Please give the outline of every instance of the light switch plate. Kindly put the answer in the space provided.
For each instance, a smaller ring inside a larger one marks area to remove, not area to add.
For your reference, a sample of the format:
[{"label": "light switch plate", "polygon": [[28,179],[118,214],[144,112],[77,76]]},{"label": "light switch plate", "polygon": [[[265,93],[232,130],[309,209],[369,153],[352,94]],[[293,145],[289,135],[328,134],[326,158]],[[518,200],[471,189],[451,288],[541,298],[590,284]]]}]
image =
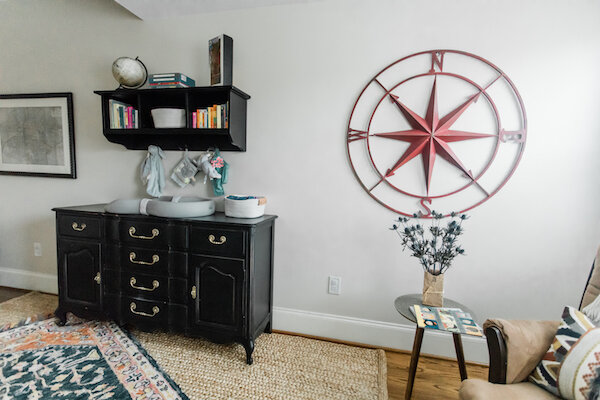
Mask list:
[{"label": "light switch plate", "polygon": [[330,294],[339,295],[341,292],[341,277],[333,276],[329,276],[328,293]]}]

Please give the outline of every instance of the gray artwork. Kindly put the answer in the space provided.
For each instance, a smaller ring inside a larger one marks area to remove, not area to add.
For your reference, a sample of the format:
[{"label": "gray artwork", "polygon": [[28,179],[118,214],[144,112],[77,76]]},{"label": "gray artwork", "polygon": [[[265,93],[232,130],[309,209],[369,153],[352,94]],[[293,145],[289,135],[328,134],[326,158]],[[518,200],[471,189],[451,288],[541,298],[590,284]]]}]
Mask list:
[{"label": "gray artwork", "polygon": [[63,137],[62,114],[61,107],[18,107],[0,108],[0,147],[2,151],[2,164],[49,165],[65,165]]}]

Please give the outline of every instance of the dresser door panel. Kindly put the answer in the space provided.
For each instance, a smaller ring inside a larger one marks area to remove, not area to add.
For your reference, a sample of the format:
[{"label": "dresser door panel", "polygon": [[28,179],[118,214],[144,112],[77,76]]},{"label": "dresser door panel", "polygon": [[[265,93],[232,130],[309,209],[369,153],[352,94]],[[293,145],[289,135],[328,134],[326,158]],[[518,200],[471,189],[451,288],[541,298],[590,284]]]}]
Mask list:
[{"label": "dresser door panel", "polygon": [[192,290],[195,294],[195,300],[191,294],[193,308],[191,325],[213,326],[236,332],[242,328],[242,306],[245,269],[243,260],[224,259],[196,256],[192,256],[192,268],[191,273],[193,286]]},{"label": "dresser door panel", "polygon": [[75,240],[61,239],[59,246],[59,268],[61,287],[61,300],[72,304],[84,306],[87,309],[101,309],[102,300],[101,295],[102,291],[100,271],[101,260],[100,259],[101,247],[100,243],[73,241]]}]

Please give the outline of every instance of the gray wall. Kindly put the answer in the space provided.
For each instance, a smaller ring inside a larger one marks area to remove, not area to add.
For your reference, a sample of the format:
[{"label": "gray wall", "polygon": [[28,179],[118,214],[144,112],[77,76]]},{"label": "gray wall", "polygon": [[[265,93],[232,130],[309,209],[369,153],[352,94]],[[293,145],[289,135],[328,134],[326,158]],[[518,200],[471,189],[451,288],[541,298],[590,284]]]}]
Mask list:
[{"label": "gray wall", "polygon": [[[386,229],[396,216],[372,200],[359,186],[348,165],[344,132],[354,100],[368,80],[388,63],[414,52],[436,48],[460,49],[478,54],[500,66],[514,81],[524,99],[530,123],[529,137],[523,160],[510,182],[494,198],[472,212],[463,241],[469,255],[458,259],[446,277],[446,295],[470,305],[482,317],[557,318],[564,304],[577,304],[599,239],[599,133],[600,45],[600,2],[526,1],[328,1],[206,14],[158,21],[140,21],[112,1],[51,1],[11,0],[0,2],[0,93],[73,92],[78,180],[0,176],[0,284],[51,290],[55,285],[56,255],[52,207],[101,202],[145,195],[137,173],[146,152],[128,150],[106,141],[101,132],[100,99],[92,90],[116,88],[109,66],[117,56],[140,56],[152,73],[180,71],[191,76],[201,85],[208,83],[207,40],[224,32],[234,38],[234,84],[251,95],[248,111],[248,152],[224,154],[232,169],[227,192],[268,195],[268,213],[278,214],[275,281],[276,328],[409,349],[413,329],[397,315],[391,304],[397,295],[420,291],[423,277],[416,260],[401,252],[398,239]],[[209,195],[202,183],[182,191],[169,182],[167,194]],[[328,274],[343,277],[341,296],[326,293]],[[447,338],[434,336],[424,351],[446,354]],[[467,342],[468,358],[485,359],[485,349],[481,342]],[[170,151],[164,167],[169,171],[181,155]],[[43,244],[43,257],[33,257],[33,241]]]}]

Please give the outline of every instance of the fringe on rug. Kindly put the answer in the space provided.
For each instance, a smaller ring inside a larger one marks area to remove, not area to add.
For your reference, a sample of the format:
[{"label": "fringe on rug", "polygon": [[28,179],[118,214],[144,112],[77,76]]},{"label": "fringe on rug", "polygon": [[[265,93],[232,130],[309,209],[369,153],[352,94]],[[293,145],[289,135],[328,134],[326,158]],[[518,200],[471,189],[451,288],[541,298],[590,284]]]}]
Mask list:
[{"label": "fringe on rug", "polygon": [[14,323],[10,323],[0,326],[0,332],[4,332],[10,330],[36,322],[46,320],[52,318],[54,315],[54,313],[41,313],[43,314],[38,314],[34,316],[28,317],[18,322]]}]

